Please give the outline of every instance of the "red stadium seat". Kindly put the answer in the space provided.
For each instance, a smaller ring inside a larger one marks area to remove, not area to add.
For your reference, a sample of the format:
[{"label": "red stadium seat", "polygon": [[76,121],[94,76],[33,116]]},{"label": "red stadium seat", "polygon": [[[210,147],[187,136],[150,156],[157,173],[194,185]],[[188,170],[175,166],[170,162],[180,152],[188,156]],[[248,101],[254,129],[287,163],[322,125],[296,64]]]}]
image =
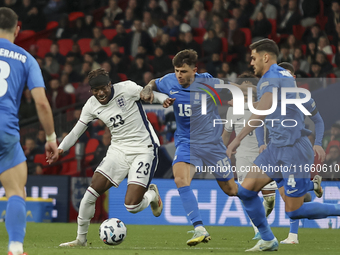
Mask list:
[{"label": "red stadium seat", "polygon": [[107,47],[102,47],[102,48],[106,53],[108,57],[111,57],[112,53],[110,47],[109,46]]},{"label": "red stadium seat", "polygon": [[271,32],[272,36],[275,35],[276,37],[277,29],[277,23],[276,19],[269,19],[267,20],[271,23],[272,27],[272,31]]},{"label": "red stadium seat", "polygon": [[330,73],[326,75],[326,78],[328,78],[328,81],[326,81],[330,84],[332,84],[336,83],[337,76],[333,73]]},{"label": "red stadium seat", "polygon": [[277,36],[277,23],[276,19],[268,19],[270,22],[272,26],[272,30],[270,35],[269,38],[273,40],[277,43],[280,41],[280,37]]},{"label": "red stadium seat", "polygon": [[228,51],[228,42],[227,38],[223,37],[221,38],[222,44],[222,52],[223,52],[227,53]]},{"label": "red stadium seat", "polygon": [[69,21],[74,21],[79,18],[83,17],[86,15],[82,12],[73,12],[68,15]]},{"label": "red stadium seat", "polygon": [[36,34],[36,32],[32,30],[22,30],[22,32],[21,30],[16,38],[16,41],[20,41],[25,40],[29,38],[34,37]]},{"label": "red stadium seat", "polygon": [[204,40],[204,39],[205,38],[196,36],[192,38],[199,44],[202,45],[202,44]]},{"label": "red stadium seat", "polygon": [[317,15],[321,17],[324,16],[324,1],[323,0],[319,0],[320,10],[319,15]]},{"label": "red stadium seat", "polygon": [[301,25],[293,25],[293,35],[294,35],[296,39],[300,41],[301,40],[304,33],[306,29],[306,28]]},{"label": "red stadium seat", "polygon": [[75,146],[72,146],[69,151],[67,155],[63,156],[60,160],[64,160],[75,159],[73,160],[62,163],[62,170],[60,173],[60,175],[72,175],[74,176],[78,174],[77,167],[77,161],[75,158]]},{"label": "red stadium seat", "polygon": [[104,29],[102,32],[104,35],[108,40],[112,40],[117,34],[117,33],[116,29]]},{"label": "red stadium seat", "polygon": [[326,16],[318,16],[316,17],[316,21],[320,26],[321,30],[324,30],[326,24],[328,20],[328,17]]},{"label": "red stadium seat", "polygon": [[59,25],[60,24],[56,21],[51,21],[49,22],[48,22],[46,26],[46,30],[50,30],[58,27]]},{"label": "red stadium seat", "polygon": [[301,85],[298,87],[303,88],[309,90],[309,85],[310,84],[306,83]]},{"label": "red stadium seat", "polygon": [[22,30],[18,35],[15,40],[15,44],[16,44],[21,47],[25,49],[25,50],[29,50],[29,47],[33,44],[35,44],[36,40],[36,32],[32,30]]},{"label": "red stadium seat", "polygon": [[[99,144],[99,141],[97,139],[91,138],[87,143],[85,149],[85,154],[94,153],[96,150]],[[85,157],[85,164],[88,165],[89,165],[92,160],[94,159],[94,155],[92,154],[93,155],[89,155]]]},{"label": "red stadium seat", "polygon": [[34,157],[34,163],[37,163],[42,165],[43,166],[48,165],[47,161],[46,160],[46,155],[44,154],[36,154]]},{"label": "red stadium seat", "polygon": [[50,52],[50,48],[53,42],[49,39],[42,38],[42,39],[37,40],[36,44],[38,49],[37,51],[37,55],[41,58],[44,58],[46,54],[46,53]]},{"label": "red stadium seat", "polygon": [[102,28],[103,26],[102,22],[98,21],[96,21],[96,27],[98,27]]},{"label": "red stadium seat", "polygon": [[59,39],[57,42],[59,46],[59,50],[60,54],[61,54],[65,56],[68,55],[66,54],[72,50],[72,45],[73,47],[74,41],[71,39]]},{"label": "red stadium seat", "polygon": [[304,55],[306,55],[307,46],[304,44],[300,46],[302,47],[301,48]]},{"label": "red stadium seat", "polygon": [[205,1],[204,6],[205,4],[205,8],[209,13],[211,9],[212,9],[213,5],[213,3],[209,1]]},{"label": "red stadium seat", "polygon": [[332,63],[333,58],[333,54],[330,54],[326,55],[326,56],[329,63]]},{"label": "red stadium seat", "polygon": [[252,40],[251,30],[248,28],[240,28],[240,29],[245,35],[245,40],[246,38],[245,45],[247,47],[251,44]]},{"label": "red stadium seat", "polygon": [[126,75],[122,73],[118,73],[118,75],[121,80],[122,81],[126,81],[127,80],[127,76]]},{"label": "red stadium seat", "polygon": [[73,83],[72,84],[75,89],[77,89],[79,85],[79,82],[75,82]]},{"label": "red stadium seat", "polygon": [[328,143],[325,153],[326,151],[326,154],[328,154],[330,149],[332,146],[336,146],[340,148],[340,142],[337,140],[333,140]]},{"label": "red stadium seat", "polygon": [[205,35],[206,31],[206,29],[204,28],[193,28],[194,36],[201,37],[203,37]]},{"label": "red stadium seat", "polygon": [[335,45],[331,45],[331,47],[334,55],[335,53],[336,55],[336,49]]},{"label": "red stadium seat", "polygon": [[230,63],[231,62],[235,59],[237,59],[238,55],[236,54],[230,54],[232,55],[227,55],[226,58],[226,62]]},{"label": "red stadium seat", "polygon": [[80,48],[82,54],[84,54],[88,52],[92,52],[92,50],[90,46],[90,43],[92,39],[90,38],[82,38],[84,39],[79,39],[78,42],[77,42]]}]

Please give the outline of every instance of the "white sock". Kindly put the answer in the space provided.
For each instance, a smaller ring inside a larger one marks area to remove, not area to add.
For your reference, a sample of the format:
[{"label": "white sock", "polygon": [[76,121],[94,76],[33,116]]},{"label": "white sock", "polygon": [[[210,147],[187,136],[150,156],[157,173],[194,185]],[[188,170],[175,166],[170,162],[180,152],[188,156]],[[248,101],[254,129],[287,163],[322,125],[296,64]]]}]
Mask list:
[{"label": "white sock", "polygon": [[195,230],[206,231],[205,227],[203,226],[199,226],[195,227]]},{"label": "white sock", "polygon": [[144,195],[142,201],[137,205],[128,205],[124,204],[127,210],[128,211],[132,213],[137,213],[141,211],[142,211],[149,206],[150,202],[154,201],[156,198],[156,194],[154,190],[148,190]]},{"label": "white sock", "polygon": [[288,238],[289,239],[294,240],[298,240],[298,234],[293,233],[289,233]]},{"label": "white sock", "polygon": [[273,194],[269,194],[263,195],[264,200],[263,201],[263,205],[265,209],[266,217],[268,217],[272,211],[275,205],[275,193],[271,193]]},{"label": "white sock", "polygon": [[317,183],[313,183],[314,187],[314,190],[317,190],[318,186],[318,184]]},{"label": "white sock", "polygon": [[94,215],[95,211],[95,205],[96,201],[99,196],[99,195],[93,188],[89,187],[88,187],[81,201],[79,209],[79,213],[77,218],[78,228],[77,235],[77,239],[83,243],[87,242],[87,235],[90,222]]},{"label": "white sock", "polygon": [[153,190],[147,190],[149,191],[145,192],[143,199],[143,200],[146,199],[148,200],[149,204],[156,199],[156,192]]},{"label": "white sock", "polygon": [[9,243],[9,248],[8,250],[14,255],[19,255],[23,253],[23,243],[17,241],[13,241]]}]

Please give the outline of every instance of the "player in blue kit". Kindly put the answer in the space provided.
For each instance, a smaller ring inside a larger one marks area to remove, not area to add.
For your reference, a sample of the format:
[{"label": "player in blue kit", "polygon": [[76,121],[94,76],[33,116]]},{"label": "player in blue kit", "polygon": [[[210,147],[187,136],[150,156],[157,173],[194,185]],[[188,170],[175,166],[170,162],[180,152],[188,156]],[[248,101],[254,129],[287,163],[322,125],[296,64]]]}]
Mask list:
[{"label": "player in blue kit", "polygon": [[[252,127],[247,124],[228,147],[227,154],[230,157],[236,150],[243,138],[261,124],[261,120],[265,120],[266,126],[269,131],[270,138],[270,142],[267,147],[256,159],[252,171],[248,173],[242,185],[238,185],[237,196],[241,199],[248,214],[257,228],[258,228],[262,238],[255,246],[247,251],[273,251],[278,250],[278,242],[271,230],[266,219],[264,210],[257,192],[274,179],[278,183],[283,180],[285,206],[286,215],[292,219],[308,218],[309,219],[318,219],[330,216],[340,216],[340,205],[313,203],[315,202],[303,203],[304,195],[311,187],[309,168],[314,160],[314,151],[305,131],[304,120],[304,115],[296,105],[290,103],[286,107],[286,115],[281,115],[281,93],[283,88],[295,88],[296,84],[294,79],[288,71],[277,65],[277,59],[279,50],[275,42],[269,39],[264,39],[250,45],[252,59],[251,64],[254,67],[255,75],[262,77],[258,83],[257,88],[258,101],[256,110],[266,110],[270,109],[273,103],[273,92],[277,89],[278,93],[276,110],[267,116],[263,115],[252,114],[249,120],[252,124]],[[297,93],[287,93],[287,99],[297,99],[300,95]],[[290,127],[286,127],[280,124],[285,119],[292,119],[295,121],[286,121],[285,125]],[[269,167],[279,167],[279,172],[271,171]],[[299,165],[304,166],[301,172]],[[271,121],[273,119],[278,121]]]},{"label": "player in blue kit", "polygon": [[[176,73],[168,74],[159,79],[153,80],[144,88],[141,94],[141,98],[146,101],[153,101],[153,90],[167,94],[171,98],[175,98],[173,107],[177,125],[177,129],[175,133],[175,141],[176,151],[173,162],[173,175],[186,213],[195,228],[193,237],[187,241],[188,246],[193,246],[203,242],[208,242],[211,238],[209,234],[204,227],[200,214],[196,197],[190,187],[190,184],[196,170],[200,171],[203,167],[203,162],[206,166],[223,168],[223,171],[218,171],[214,172],[215,177],[220,187],[226,194],[235,195],[237,186],[230,168],[230,161],[226,154],[226,148],[223,143],[221,136],[223,129],[222,125],[213,126],[214,119],[220,119],[218,112],[212,97],[207,97],[208,93],[215,93],[214,85],[222,81],[213,78],[210,74],[206,73],[198,74],[196,65],[197,61],[197,53],[193,50],[182,50],[173,59],[173,65]],[[206,114],[201,112],[205,110],[201,106],[205,103],[206,98]]]},{"label": "player in blue kit", "polygon": [[[322,162],[325,160],[325,152],[322,146],[322,142],[324,131],[324,123],[322,118],[316,106],[316,103],[312,97],[309,101],[303,104],[306,109],[312,114],[310,118],[313,122],[315,126],[315,140],[313,148],[315,155],[318,155],[319,160]],[[299,220],[294,220],[290,219],[290,231],[288,237],[284,240],[279,243],[286,244],[299,244],[298,237]],[[283,62],[278,65],[285,69],[295,78],[296,78],[295,74],[295,70],[292,64],[287,62]],[[313,181],[321,183],[322,177],[316,174]],[[314,190],[317,197],[321,197],[323,192],[321,188],[320,190]],[[305,128],[303,132],[306,132],[306,135],[310,135],[311,131]],[[280,193],[283,198],[284,192],[283,187],[279,189]],[[303,98],[306,96],[300,92],[300,97]]]},{"label": "player in blue kit", "polygon": [[47,135],[45,148],[48,161],[58,158],[58,153],[56,141],[56,135],[54,131],[54,124],[51,109],[45,94],[45,88],[40,68],[37,62],[30,54],[20,47],[13,44],[15,38],[18,34],[20,29],[17,25],[18,17],[13,10],[3,7],[0,10],[0,113],[2,121],[0,123],[0,180],[5,190],[6,196],[8,200],[6,212],[6,228],[9,236],[8,255],[18,255],[23,254],[23,243],[26,230],[26,205],[25,200],[26,194],[24,189],[27,179],[27,171],[26,158],[20,144],[20,140],[18,120],[18,112],[21,100],[23,90],[26,84],[31,91],[36,107],[40,121]]}]

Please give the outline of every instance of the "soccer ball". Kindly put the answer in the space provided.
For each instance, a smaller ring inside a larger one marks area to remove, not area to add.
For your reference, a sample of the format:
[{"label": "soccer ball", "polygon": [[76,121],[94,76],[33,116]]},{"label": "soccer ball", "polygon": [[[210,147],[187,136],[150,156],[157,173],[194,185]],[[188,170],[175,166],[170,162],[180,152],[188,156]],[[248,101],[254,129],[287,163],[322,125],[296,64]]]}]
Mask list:
[{"label": "soccer ball", "polygon": [[99,231],[99,235],[101,239],[105,244],[110,245],[118,245],[123,242],[126,236],[127,230],[125,224],[120,220],[116,218],[112,218],[104,221],[100,226]]}]

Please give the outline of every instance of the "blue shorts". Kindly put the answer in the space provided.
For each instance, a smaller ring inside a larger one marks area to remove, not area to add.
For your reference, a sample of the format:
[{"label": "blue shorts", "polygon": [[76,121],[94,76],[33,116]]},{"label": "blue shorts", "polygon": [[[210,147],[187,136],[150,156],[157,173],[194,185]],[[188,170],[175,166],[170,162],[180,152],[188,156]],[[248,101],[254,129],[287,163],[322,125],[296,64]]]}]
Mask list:
[{"label": "blue shorts", "polygon": [[12,134],[9,134],[3,131],[0,131],[0,174],[9,169],[25,161],[26,159],[22,148],[20,144],[20,137]]},{"label": "blue shorts", "polygon": [[314,151],[308,137],[304,136],[298,139],[293,146],[276,147],[269,143],[266,150],[265,150],[255,159],[254,163],[272,179],[277,182],[278,188],[284,186],[286,196],[291,197],[300,197],[308,192],[308,185],[310,181],[310,167],[314,160]]},{"label": "blue shorts", "polygon": [[226,148],[222,140],[217,144],[199,144],[179,143],[177,147],[172,165],[178,162],[183,162],[191,164],[195,166],[197,173],[208,172],[213,173],[217,181],[227,181],[235,177],[234,176],[231,167],[231,163],[230,159],[226,156]]}]

